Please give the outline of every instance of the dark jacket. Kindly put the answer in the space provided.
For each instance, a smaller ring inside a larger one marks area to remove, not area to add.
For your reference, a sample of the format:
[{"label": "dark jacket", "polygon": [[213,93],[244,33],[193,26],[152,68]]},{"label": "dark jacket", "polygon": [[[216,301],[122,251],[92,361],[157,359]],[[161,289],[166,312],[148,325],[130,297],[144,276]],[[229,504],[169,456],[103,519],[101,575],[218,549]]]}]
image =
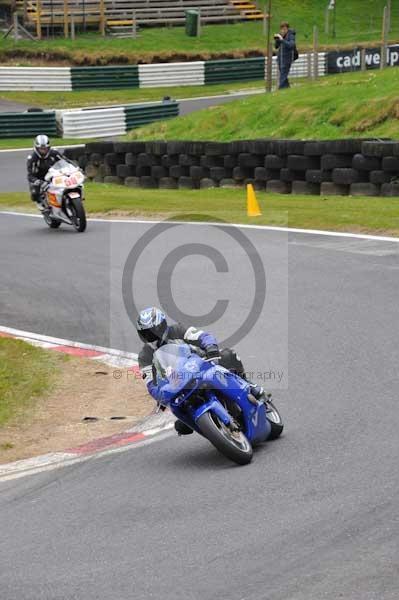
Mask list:
[{"label": "dark jacket", "polygon": [[[198,347],[204,350],[217,345],[217,339],[211,334],[193,327],[188,328],[179,323],[168,326],[167,333],[164,338],[161,345],[167,344],[170,340],[181,340],[187,343]],[[139,368],[144,372],[146,368],[151,367],[152,363],[153,355],[155,351],[150,344],[144,344],[144,345],[138,356],[138,360]]]},{"label": "dark jacket", "polygon": [[[167,331],[166,335],[163,339],[161,345],[167,344],[169,341],[180,340],[197,347],[207,352],[211,349],[218,351],[218,346],[216,338],[211,334],[193,327],[188,328],[178,323],[170,326]],[[152,363],[155,350],[151,345],[145,344],[140,352],[138,356],[138,363],[149,392],[155,400],[159,401],[160,395],[162,391],[158,384],[155,370]]]},{"label": "dark jacket", "polygon": [[63,158],[63,157],[57,150],[51,149],[48,156],[44,158],[39,157],[35,152],[28,156],[27,163],[28,179],[29,183],[33,183],[37,180],[44,180],[45,177],[49,169],[59,160]]},{"label": "dark jacket", "polygon": [[279,67],[290,67],[294,59],[294,54],[296,46],[296,31],[290,28],[282,40],[278,39],[275,40],[275,47],[278,51],[278,63]]}]

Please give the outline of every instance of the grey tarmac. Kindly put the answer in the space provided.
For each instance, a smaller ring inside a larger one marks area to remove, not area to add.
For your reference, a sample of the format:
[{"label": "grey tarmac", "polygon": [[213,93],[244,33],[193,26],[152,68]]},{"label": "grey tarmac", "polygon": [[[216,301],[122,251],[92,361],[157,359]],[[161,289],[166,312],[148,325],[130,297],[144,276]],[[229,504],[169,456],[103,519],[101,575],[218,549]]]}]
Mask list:
[{"label": "grey tarmac", "polygon": [[[281,246],[288,246],[288,351],[289,378],[274,396],[287,424],[283,438],[257,449],[252,465],[240,468],[229,463],[199,436],[170,437],[136,449],[18,480],[0,483],[0,587],[2,600],[150,600],[337,600],[396,600],[399,596],[399,507],[398,312],[398,244],[257,230],[245,230],[265,263],[278,262]],[[122,275],[116,259],[152,225],[89,222],[88,232],[80,236],[69,230],[49,231],[40,219],[0,214],[1,323],[15,328],[135,351],[140,347],[118,297],[117,283]],[[181,305],[199,315],[212,305],[213,271],[197,262],[202,278],[187,258],[176,267],[174,285]],[[241,355],[256,370],[263,371],[265,356],[279,341],[272,323],[270,339],[261,323],[237,345]],[[169,249],[169,244],[149,250],[136,276],[137,303],[150,301],[159,257]],[[229,326],[239,321],[246,306],[245,290],[234,299],[230,319],[216,330],[219,336],[228,335]],[[210,245],[220,240],[220,250],[236,259],[233,243],[207,229],[205,239]],[[195,227],[186,224],[178,228],[179,244],[192,243]],[[243,259],[234,261],[234,280],[245,283],[248,276]],[[273,309],[273,287],[267,295],[264,320]],[[203,290],[208,286],[212,302],[208,304]]]}]

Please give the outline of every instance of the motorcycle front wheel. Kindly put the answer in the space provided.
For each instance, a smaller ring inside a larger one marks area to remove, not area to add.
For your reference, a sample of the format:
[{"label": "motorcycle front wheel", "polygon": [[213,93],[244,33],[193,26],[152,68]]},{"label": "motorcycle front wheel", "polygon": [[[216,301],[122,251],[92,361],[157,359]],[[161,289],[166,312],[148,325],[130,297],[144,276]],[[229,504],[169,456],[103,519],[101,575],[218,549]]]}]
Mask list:
[{"label": "motorcycle front wheel", "polygon": [[78,232],[84,232],[87,224],[85,210],[82,202],[80,198],[71,198],[69,201],[68,211],[68,215],[72,222],[74,229]]},{"label": "motorcycle front wheel", "polygon": [[253,450],[250,443],[244,434],[240,431],[232,431],[216,416],[207,411],[198,419],[197,424],[202,433],[223,455],[239,465],[244,465],[251,462],[253,455]]},{"label": "motorcycle front wheel", "polygon": [[269,422],[271,426],[271,431],[267,439],[270,440],[277,439],[282,433],[284,428],[284,424],[280,414],[276,407],[274,405],[272,401],[268,400],[266,403],[266,415]]}]

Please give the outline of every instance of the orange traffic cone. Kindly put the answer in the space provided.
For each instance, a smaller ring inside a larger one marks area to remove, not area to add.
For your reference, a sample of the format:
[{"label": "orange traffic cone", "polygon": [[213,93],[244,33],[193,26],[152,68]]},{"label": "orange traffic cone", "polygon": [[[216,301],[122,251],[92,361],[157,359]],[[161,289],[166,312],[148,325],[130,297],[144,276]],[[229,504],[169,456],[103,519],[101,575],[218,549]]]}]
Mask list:
[{"label": "orange traffic cone", "polygon": [[259,204],[252,184],[247,184],[247,216],[252,217],[261,216],[261,212]]}]

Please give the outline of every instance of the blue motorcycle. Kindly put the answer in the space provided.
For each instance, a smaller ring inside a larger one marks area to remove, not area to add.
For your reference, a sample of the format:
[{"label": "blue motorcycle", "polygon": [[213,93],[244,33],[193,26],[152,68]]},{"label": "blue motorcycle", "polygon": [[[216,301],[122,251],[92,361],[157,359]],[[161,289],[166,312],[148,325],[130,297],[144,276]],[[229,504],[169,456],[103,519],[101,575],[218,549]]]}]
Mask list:
[{"label": "blue motorcycle", "polygon": [[159,402],[161,406],[168,407],[177,418],[189,427],[209,440],[224,456],[241,465],[250,463],[253,455],[253,446],[280,436],[284,426],[278,411],[272,403],[270,395],[263,400],[257,400],[251,394],[248,382],[214,362],[202,358],[194,347],[182,343],[168,343],[160,348],[154,353],[153,364],[161,391]]}]

